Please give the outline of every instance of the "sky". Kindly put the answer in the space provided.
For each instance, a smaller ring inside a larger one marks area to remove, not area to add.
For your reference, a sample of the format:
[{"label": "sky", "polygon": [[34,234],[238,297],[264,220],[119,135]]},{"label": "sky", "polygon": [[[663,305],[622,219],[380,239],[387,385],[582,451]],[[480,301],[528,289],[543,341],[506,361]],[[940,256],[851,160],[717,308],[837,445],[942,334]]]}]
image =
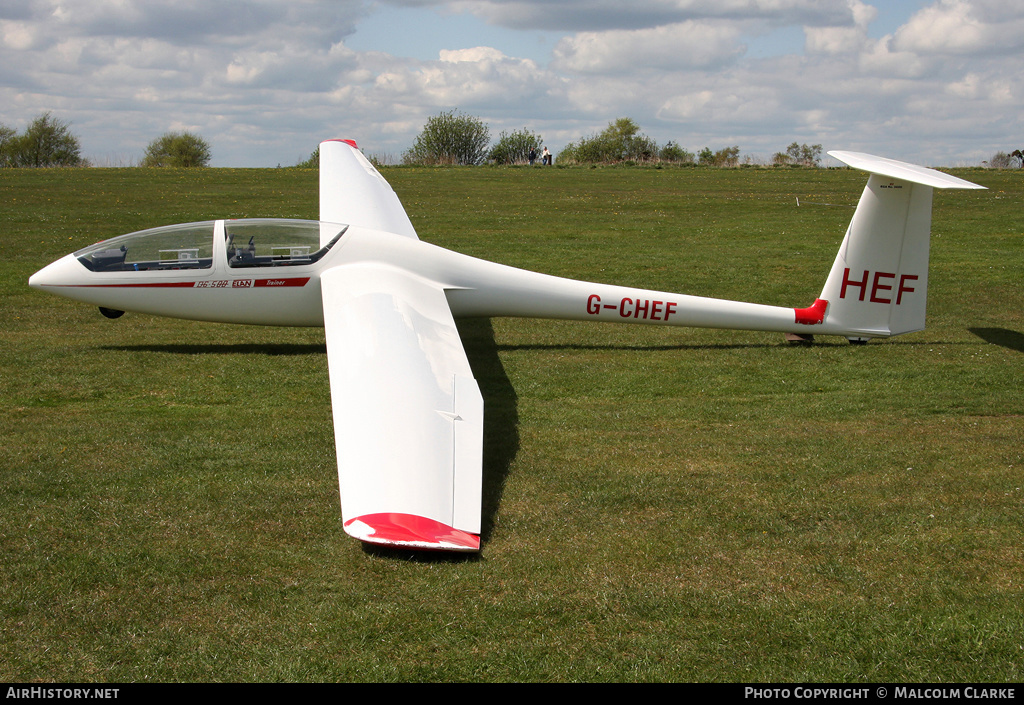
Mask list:
[{"label": "sky", "polygon": [[866,152],[932,166],[977,165],[997,152],[1020,148],[1024,93],[1014,87],[1024,72],[1024,3],[1000,0],[452,0],[4,0],[0,6],[0,124],[20,131],[44,111],[69,124],[87,158],[98,166],[131,166],[141,160],[147,144],[168,131],[193,131],[212,145],[212,167],[291,166],[308,157],[323,138],[354,138],[365,152],[386,162],[400,160],[429,117],[452,110],[481,119],[496,141],[502,131],[527,130],[540,135],[556,155],[566,143],[596,134],[618,117],[631,117],[659,145],[671,140],[691,151],[737,146],[751,160],[766,162],[793,142]]}]

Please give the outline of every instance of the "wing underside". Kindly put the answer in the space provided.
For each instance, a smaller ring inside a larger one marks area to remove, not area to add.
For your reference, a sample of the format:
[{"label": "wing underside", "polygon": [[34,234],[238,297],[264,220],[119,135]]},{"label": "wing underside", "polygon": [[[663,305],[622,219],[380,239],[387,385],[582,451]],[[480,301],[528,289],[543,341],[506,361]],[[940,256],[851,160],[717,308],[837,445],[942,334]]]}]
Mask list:
[{"label": "wing underside", "polygon": [[466,551],[479,551],[482,463],[483,403],[442,288],[407,271],[381,264],[340,265],[324,273],[321,278],[342,513],[346,533],[366,542],[409,548]]}]

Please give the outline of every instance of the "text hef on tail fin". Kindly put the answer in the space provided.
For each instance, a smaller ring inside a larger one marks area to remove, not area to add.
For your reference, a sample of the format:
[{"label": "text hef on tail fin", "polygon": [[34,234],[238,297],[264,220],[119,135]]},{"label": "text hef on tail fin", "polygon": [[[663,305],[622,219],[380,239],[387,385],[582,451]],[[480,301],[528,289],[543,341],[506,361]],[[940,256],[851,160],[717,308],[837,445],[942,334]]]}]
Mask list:
[{"label": "text hef on tail fin", "polygon": [[840,329],[850,337],[885,337],[923,329],[925,324],[932,201],[933,189],[979,189],[983,187],[932,169],[858,152],[833,151],[828,154],[853,167],[866,170],[871,174],[820,297],[830,303],[826,323],[829,329]]}]

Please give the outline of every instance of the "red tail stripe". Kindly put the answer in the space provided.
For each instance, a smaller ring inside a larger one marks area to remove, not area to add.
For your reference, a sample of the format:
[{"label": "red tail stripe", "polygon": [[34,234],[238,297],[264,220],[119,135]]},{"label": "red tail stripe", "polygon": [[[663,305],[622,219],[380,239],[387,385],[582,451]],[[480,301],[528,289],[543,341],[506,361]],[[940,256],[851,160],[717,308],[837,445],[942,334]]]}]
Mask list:
[{"label": "red tail stripe", "polygon": [[806,308],[794,309],[795,315],[795,323],[804,325],[814,325],[823,323],[824,318],[828,305],[828,300],[816,299],[815,303],[811,306]]}]

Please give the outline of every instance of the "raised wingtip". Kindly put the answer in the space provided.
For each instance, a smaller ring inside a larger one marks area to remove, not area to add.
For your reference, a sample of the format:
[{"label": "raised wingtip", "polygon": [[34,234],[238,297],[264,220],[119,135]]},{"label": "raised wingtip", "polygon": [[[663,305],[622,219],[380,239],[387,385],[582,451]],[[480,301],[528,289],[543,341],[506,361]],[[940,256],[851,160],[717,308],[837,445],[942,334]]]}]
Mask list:
[{"label": "raised wingtip", "polygon": [[480,540],[479,536],[465,532],[431,519],[414,515],[398,513],[379,513],[360,516],[345,522],[344,527],[348,534],[364,542],[398,548],[421,550],[475,552],[480,550]]},{"label": "raised wingtip", "polygon": [[336,139],[331,139],[323,140],[323,142],[341,142],[349,145],[358,150],[358,146],[355,140],[349,139],[344,139],[338,138]]}]

